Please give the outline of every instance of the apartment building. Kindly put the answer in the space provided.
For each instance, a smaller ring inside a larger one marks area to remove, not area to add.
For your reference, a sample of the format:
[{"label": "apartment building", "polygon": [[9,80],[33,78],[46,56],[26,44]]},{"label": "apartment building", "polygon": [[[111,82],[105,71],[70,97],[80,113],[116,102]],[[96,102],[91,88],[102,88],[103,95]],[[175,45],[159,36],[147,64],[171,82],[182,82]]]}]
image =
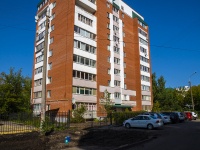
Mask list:
[{"label": "apartment building", "polygon": [[[36,16],[36,34],[34,54],[34,60],[32,84],[32,101],[34,112],[41,112],[42,94],[43,86],[46,87],[46,110],[59,109],[60,112],[64,111],[71,110],[73,106],[79,107],[81,105],[85,105],[88,111],[94,111],[96,116],[102,109],[102,102],[104,99],[105,90],[109,92],[113,107],[117,110],[123,110],[127,107],[133,111],[142,110],[151,110],[152,104],[152,86],[151,73],[150,54],[148,26],[145,22],[143,17],[121,0],[41,0],[38,5],[38,10]],[[47,83],[43,83],[43,77]],[[46,50],[47,56],[44,55]]]}]

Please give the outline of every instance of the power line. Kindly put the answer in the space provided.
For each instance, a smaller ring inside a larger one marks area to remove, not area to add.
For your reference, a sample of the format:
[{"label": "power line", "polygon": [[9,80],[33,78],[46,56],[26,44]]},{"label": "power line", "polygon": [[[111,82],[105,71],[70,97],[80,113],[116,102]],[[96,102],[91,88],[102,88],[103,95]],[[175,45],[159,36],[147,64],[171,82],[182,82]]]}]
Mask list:
[{"label": "power line", "polygon": [[[156,47],[170,49],[182,50],[189,51],[195,51],[200,52],[200,49],[189,49],[174,47],[167,46],[161,45],[156,45],[150,44],[150,47]],[[4,29],[5,28],[13,28],[21,30],[30,31],[36,32],[35,31],[35,30],[23,28],[15,27],[15,26],[1,25],[5,27],[4,28],[0,28],[0,30]],[[88,37],[84,37],[80,35],[81,36],[67,35],[63,34],[59,34],[53,33],[53,35],[67,36],[78,37],[82,38],[86,38]],[[96,39],[99,40],[106,40],[113,41],[115,40],[111,40],[104,38],[106,39],[98,38]],[[140,43],[138,42],[126,42],[124,43],[138,44]],[[121,42],[125,42],[123,41],[118,41]],[[142,43],[139,44],[141,44],[145,45]]]}]

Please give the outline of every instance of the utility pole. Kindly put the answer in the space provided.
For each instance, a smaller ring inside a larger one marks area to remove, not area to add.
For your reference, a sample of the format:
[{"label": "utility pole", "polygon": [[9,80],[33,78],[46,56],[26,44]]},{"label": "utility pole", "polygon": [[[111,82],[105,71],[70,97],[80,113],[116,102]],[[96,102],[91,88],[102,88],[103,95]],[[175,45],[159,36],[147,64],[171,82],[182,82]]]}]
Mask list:
[{"label": "utility pole", "polygon": [[45,34],[44,44],[43,57],[43,71],[42,86],[42,94],[41,109],[41,116],[40,129],[42,129],[42,126],[45,120],[46,104],[46,82],[47,66],[47,56],[48,42],[48,38],[49,22],[49,10],[47,7],[46,19]]},{"label": "utility pole", "polygon": [[192,92],[192,88],[191,81],[189,81],[190,87],[191,98],[192,104],[192,108],[194,112],[194,104]]},{"label": "utility pole", "polygon": [[194,72],[194,73],[190,75],[189,80],[190,90],[191,94],[192,108],[194,112],[194,104],[192,92],[192,88],[191,79],[190,81],[191,76],[192,76],[198,72]]}]

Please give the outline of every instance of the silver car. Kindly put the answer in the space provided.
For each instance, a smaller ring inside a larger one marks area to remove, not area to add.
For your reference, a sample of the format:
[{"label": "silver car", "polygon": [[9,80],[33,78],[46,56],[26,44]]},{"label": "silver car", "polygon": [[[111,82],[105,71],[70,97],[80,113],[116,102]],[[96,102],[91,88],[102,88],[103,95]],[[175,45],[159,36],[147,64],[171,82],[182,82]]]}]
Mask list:
[{"label": "silver car", "polygon": [[160,119],[150,115],[139,115],[133,118],[129,118],[129,119],[124,121],[123,124],[124,127],[129,128],[133,127],[144,128],[150,129],[150,130],[154,128],[158,128],[163,126],[163,122],[162,119]]},{"label": "silver car", "polygon": [[166,115],[162,113],[159,113],[159,115],[160,115],[162,119],[164,124],[172,123],[171,122],[170,116]]}]

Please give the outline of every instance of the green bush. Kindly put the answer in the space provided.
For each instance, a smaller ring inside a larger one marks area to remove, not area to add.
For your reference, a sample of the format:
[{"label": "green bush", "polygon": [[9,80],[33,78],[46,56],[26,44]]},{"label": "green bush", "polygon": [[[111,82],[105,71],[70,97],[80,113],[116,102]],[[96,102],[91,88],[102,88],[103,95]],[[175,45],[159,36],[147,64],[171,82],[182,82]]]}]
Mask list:
[{"label": "green bush", "polygon": [[54,130],[54,126],[53,122],[51,122],[49,117],[45,117],[45,121],[42,122],[42,132],[45,133],[49,132]]},{"label": "green bush", "polygon": [[112,114],[112,118],[115,124],[118,125],[122,125],[124,121],[128,119],[129,118],[135,117],[136,116],[142,113],[144,113],[144,111],[133,111],[135,112],[129,111],[131,112],[113,112]]},{"label": "green bush", "polygon": [[71,122],[74,123],[81,123],[85,122],[85,120],[83,116],[86,111],[86,110],[85,106],[81,105],[81,107],[76,109],[72,111],[72,115]]}]

